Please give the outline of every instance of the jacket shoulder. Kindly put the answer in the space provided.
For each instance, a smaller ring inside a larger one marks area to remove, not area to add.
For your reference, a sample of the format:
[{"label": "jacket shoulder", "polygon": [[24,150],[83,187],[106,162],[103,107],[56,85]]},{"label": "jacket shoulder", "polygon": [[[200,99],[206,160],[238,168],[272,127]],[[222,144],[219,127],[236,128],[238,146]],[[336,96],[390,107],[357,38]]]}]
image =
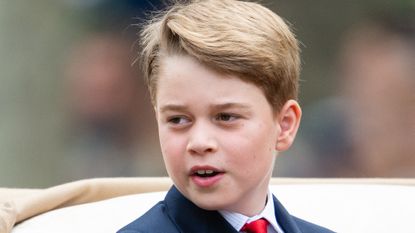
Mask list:
[{"label": "jacket shoulder", "polygon": [[167,208],[163,200],[154,206],[143,215],[137,219],[120,229],[117,233],[179,233],[178,229],[168,216],[167,212]]},{"label": "jacket shoulder", "polygon": [[328,229],[317,225],[306,221],[304,220],[293,216],[295,222],[302,233],[334,233],[334,232]]}]

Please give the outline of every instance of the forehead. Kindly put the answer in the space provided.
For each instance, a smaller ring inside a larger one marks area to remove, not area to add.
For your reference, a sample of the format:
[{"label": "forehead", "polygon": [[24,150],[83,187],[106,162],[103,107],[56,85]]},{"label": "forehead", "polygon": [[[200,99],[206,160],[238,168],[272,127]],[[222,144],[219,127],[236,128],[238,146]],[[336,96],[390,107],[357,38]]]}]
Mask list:
[{"label": "forehead", "polygon": [[191,101],[196,98],[203,99],[207,99],[211,102],[218,102],[218,104],[223,104],[226,102],[230,102],[234,103],[244,101],[259,101],[259,99],[265,99],[265,96],[260,88],[255,85],[245,81],[235,75],[226,74],[218,72],[202,64],[195,59],[189,56],[171,56],[164,59],[161,71],[158,78],[156,103],[178,101]]},{"label": "forehead", "polygon": [[[171,89],[177,88],[183,86],[188,86],[201,84],[207,87],[213,87],[217,90],[227,91],[222,87],[226,85],[230,86],[235,86],[242,85],[238,82],[244,82],[238,75],[228,74],[219,71],[209,67],[201,63],[196,59],[187,55],[172,55],[164,58],[162,61],[160,72],[158,76],[158,89],[169,84]],[[191,89],[187,90],[191,92]],[[208,91],[208,88],[205,90]],[[233,83],[233,85],[229,83]],[[178,86],[171,86],[176,85]]]}]

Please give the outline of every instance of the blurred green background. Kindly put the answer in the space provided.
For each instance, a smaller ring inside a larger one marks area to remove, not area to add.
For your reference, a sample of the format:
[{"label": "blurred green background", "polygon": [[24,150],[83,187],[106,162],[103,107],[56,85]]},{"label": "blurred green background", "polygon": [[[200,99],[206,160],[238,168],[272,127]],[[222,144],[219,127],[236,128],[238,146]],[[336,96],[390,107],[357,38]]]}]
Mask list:
[{"label": "blurred green background", "polygon": [[[0,0],[0,186],[17,187],[45,187],[77,179],[98,176],[151,176],[166,175],[159,152],[154,120],[140,123],[148,126],[146,134],[135,141],[138,146],[152,147],[134,155],[138,165],[129,174],[105,172],[75,176],[77,172],[76,168],[85,165],[81,154],[80,159],[68,160],[72,146],[69,139],[74,126],[71,122],[71,115],[67,103],[65,69],[74,47],[90,35],[99,32],[108,32],[121,35],[129,34],[129,38],[137,28],[128,26],[137,22],[133,15],[143,17],[142,10],[164,5],[156,1],[62,0],[15,1]],[[404,9],[415,6],[413,0],[354,0],[346,1],[318,0],[312,1],[288,0],[264,1],[263,4],[271,8],[290,23],[302,45],[302,57],[303,63],[300,101],[304,111],[303,123],[310,122],[308,112],[313,113],[313,105],[338,94],[340,83],[336,74],[339,52],[349,30],[369,17],[384,12]],[[323,173],[318,172],[325,167],[314,168],[317,160],[306,156],[314,156],[301,142],[277,161],[276,176],[341,176],[337,173]],[[139,114],[151,116],[152,111],[147,98],[142,98],[145,103]],[[302,128],[299,134],[299,141],[307,141],[307,130]],[[366,174],[350,172],[347,176],[364,176]],[[92,162],[85,167],[100,166]],[[389,173],[373,174],[388,177]],[[415,176],[414,172],[404,176]],[[107,159],[108,164],[113,160]]]}]

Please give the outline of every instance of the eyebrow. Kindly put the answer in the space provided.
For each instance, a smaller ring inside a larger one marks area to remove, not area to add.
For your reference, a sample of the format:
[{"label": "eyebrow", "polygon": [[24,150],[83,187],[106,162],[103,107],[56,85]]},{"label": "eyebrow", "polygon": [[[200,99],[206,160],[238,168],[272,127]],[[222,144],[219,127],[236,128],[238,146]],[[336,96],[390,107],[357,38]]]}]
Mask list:
[{"label": "eyebrow", "polygon": [[[212,109],[222,110],[227,109],[233,108],[244,109],[248,109],[251,107],[247,104],[230,102],[229,103],[217,104],[213,104],[209,107]],[[160,108],[160,112],[163,113],[169,111],[187,111],[187,107],[185,105],[177,104],[169,104],[165,105]]]},{"label": "eyebrow", "polygon": [[249,105],[241,103],[237,103],[229,102],[231,103],[217,104],[216,104],[212,106],[211,107],[215,109],[220,109],[218,110],[233,108],[244,109],[248,109],[250,108]]},{"label": "eyebrow", "polygon": [[160,112],[163,113],[169,111],[185,111],[187,109],[186,106],[177,104],[169,104],[165,105],[160,108]]}]

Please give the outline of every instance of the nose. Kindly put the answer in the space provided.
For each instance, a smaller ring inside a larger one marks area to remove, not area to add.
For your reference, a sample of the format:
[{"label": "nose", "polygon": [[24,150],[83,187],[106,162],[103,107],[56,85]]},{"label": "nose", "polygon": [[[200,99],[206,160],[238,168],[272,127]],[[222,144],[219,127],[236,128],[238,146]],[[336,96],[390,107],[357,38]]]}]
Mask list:
[{"label": "nose", "polygon": [[215,138],[214,129],[212,129],[209,125],[201,123],[199,123],[194,125],[190,132],[190,134],[186,150],[192,155],[202,155],[216,152],[218,148],[218,146],[217,142]]}]

